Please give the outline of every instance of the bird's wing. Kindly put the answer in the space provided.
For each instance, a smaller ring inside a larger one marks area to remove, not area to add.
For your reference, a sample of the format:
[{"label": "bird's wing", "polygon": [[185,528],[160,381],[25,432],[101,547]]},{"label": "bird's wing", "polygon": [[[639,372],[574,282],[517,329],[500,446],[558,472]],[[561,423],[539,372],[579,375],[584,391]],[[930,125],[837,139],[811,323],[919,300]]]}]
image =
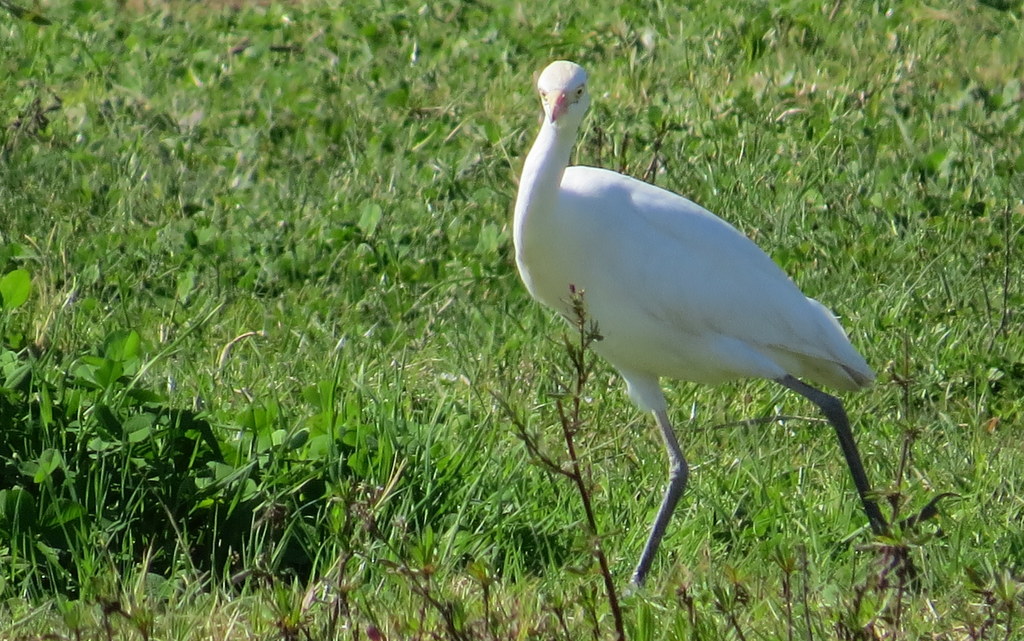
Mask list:
[{"label": "bird's wing", "polygon": [[832,315],[825,307],[807,298],[773,260],[738,230],[693,202],[665,190],[608,170],[573,166],[567,170],[561,187],[578,206],[560,208],[564,211],[575,210],[580,220],[573,223],[589,249],[587,272],[595,275],[601,289],[616,289],[615,297],[689,335],[727,336],[757,347],[785,351],[815,359],[823,359],[869,370]]}]

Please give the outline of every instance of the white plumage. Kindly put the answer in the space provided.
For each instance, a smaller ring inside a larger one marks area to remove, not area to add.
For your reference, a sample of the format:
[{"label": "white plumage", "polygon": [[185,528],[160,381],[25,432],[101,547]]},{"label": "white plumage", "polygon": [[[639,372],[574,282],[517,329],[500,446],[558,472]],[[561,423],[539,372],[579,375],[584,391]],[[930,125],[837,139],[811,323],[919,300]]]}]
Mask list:
[{"label": "white plumage", "polygon": [[559,60],[546,67],[537,82],[546,113],[540,133],[525,162],[515,209],[514,234],[517,265],[531,296],[569,318],[570,286],[584,292],[588,318],[596,323],[602,339],[592,346],[624,376],[631,398],[643,409],[653,411],[666,442],[671,466],[669,487],[633,581],[641,585],[686,480],[687,468],[668,419],[665,399],[657,379],[662,376],[710,384],[746,376],[773,379],[816,402],[834,425],[874,530],[884,532],[887,526],[873,500],[840,401],[797,380],[802,378],[847,391],[867,386],[875,377],[828,308],[805,296],[766,254],[736,229],[698,205],[678,195],[612,171],[590,167],[567,167],[589,101],[586,72],[574,63]]}]

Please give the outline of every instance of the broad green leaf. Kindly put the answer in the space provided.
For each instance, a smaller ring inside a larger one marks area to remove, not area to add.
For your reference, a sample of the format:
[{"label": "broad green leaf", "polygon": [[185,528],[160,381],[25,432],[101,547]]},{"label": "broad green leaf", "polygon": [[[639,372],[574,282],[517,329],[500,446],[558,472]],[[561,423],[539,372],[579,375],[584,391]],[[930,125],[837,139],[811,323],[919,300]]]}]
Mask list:
[{"label": "broad green leaf", "polygon": [[363,204],[360,219],[358,225],[365,235],[369,236],[374,234],[382,218],[382,209],[380,205],[374,202],[369,201]]},{"label": "broad green leaf", "polygon": [[18,308],[27,301],[31,293],[31,278],[29,272],[23,269],[16,269],[3,276],[0,280],[0,299],[2,299],[3,308],[7,310],[12,310]]},{"label": "broad green leaf", "polygon": [[21,529],[31,527],[37,519],[35,498],[30,493],[22,488],[16,487],[7,490],[0,490],[0,528],[16,526]]},{"label": "broad green leaf", "polygon": [[61,525],[87,516],[87,509],[82,504],[72,500],[66,499],[59,499],[48,506],[44,520],[45,525],[50,526]]},{"label": "broad green leaf", "polygon": [[180,301],[187,302],[196,285],[196,273],[194,269],[189,269],[178,275],[176,286],[176,298]]},{"label": "broad green leaf", "polygon": [[37,468],[33,477],[33,481],[37,484],[41,483],[50,477],[58,468],[63,467],[64,463],[63,459],[59,451],[52,448],[48,448],[41,453],[37,460]]},{"label": "broad green leaf", "polygon": [[127,361],[138,357],[141,339],[138,333],[133,330],[119,330],[110,333],[105,340],[104,349],[104,355],[108,358],[114,361],[121,362]]}]

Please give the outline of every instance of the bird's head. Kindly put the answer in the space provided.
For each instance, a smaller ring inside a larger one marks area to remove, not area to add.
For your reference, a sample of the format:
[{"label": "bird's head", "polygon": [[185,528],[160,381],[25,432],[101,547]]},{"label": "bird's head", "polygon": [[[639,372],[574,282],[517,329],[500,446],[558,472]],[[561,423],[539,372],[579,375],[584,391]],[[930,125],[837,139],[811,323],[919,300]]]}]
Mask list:
[{"label": "bird's head", "polygon": [[556,124],[572,122],[578,126],[591,102],[587,88],[587,74],[582,67],[572,62],[560,60],[553,62],[545,68],[538,79],[537,86],[544,107],[546,119],[551,123]]}]

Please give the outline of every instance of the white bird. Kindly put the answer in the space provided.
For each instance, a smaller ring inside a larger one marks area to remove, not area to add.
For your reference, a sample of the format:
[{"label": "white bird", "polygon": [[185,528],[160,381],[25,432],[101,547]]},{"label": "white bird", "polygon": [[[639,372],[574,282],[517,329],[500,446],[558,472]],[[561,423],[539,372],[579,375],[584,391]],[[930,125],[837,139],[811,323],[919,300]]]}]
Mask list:
[{"label": "white bird", "polygon": [[610,170],[568,165],[580,125],[590,103],[585,69],[570,61],[554,61],[541,73],[537,85],[545,114],[539,134],[524,163],[514,214],[514,240],[518,270],[531,296],[571,319],[570,288],[584,291],[587,316],[602,337],[592,347],[619,371],[635,404],[655,416],[667,449],[670,466],[668,486],[632,580],[635,585],[642,585],[687,480],[688,468],[669,419],[660,376],[711,384],[744,377],[770,378],[815,403],[833,425],[874,533],[887,533],[888,525],[874,501],[841,401],[798,378],[844,390],[855,390],[870,385],[875,375],[850,342],[837,320],[825,306],[803,294],[785,273],[747,237],[700,206],[676,194]]}]

